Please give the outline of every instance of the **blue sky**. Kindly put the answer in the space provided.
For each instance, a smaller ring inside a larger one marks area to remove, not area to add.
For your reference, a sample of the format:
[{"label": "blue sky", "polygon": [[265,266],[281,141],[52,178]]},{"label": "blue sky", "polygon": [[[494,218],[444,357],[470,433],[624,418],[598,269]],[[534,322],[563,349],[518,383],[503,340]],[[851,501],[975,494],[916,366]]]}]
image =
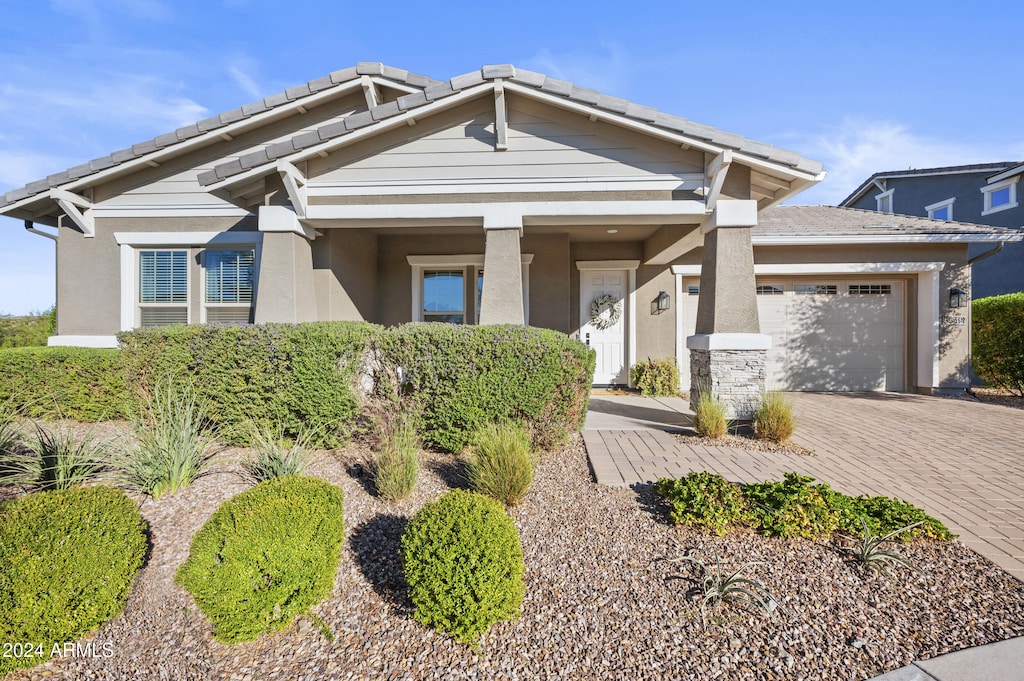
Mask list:
[{"label": "blue sky", "polygon": [[[379,61],[444,80],[491,63],[513,63],[742,135],[795,150],[825,163],[829,179],[796,198],[798,203],[836,203],[874,171],[1024,159],[1021,76],[1024,64],[1020,41],[1024,4],[1008,1],[982,3],[905,1],[875,4],[844,2],[708,2],[640,3],[519,0],[513,3],[449,2],[276,2],[249,0],[9,0],[0,35],[0,192],[361,61]],[[46,308],[54,302],[53,242],[24,232],[21,222],[0,217],[0,314]]]}]

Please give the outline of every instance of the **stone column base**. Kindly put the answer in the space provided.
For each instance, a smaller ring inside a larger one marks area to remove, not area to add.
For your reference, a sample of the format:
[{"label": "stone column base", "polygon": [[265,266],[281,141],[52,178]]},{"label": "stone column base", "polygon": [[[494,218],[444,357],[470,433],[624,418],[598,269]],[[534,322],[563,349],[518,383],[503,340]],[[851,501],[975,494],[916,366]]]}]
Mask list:
[{"label": "stone column base", "polygon": [[768,335],[723,333],[719,334],[699,334],[687,338],[687,346],[690,350],[691,380],[690,403],[695,404],[704,390],[710,390],[713,397],[720,399],[725,407],[726,418],[738,420],[752,420],[766,390],[766,368],[767,352],[772,342]]}]

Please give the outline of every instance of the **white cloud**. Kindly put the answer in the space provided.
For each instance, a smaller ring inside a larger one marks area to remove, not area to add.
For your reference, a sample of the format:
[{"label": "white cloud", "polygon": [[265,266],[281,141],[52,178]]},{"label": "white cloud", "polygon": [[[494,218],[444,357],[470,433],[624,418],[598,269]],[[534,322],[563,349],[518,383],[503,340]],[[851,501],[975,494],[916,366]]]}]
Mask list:
[{"label": "white cloud", "polygon": [[257,71],[258,66],[254,60],[246,55],[236,54],[228,58],[227,67],[228,73],[243,92],[254,100],[262,99],[266,93],[252,74]]},{"label": "white cloud", "polygon": [[629,59],[619,45],[613,42],[601,42],[599,52],[572,51],[568,52],[553,52],[544,48],[525,60],[525,65],[532,69],[553,77],[569,81],[580,86],[587,87],[611,94],[624,92],[628,87],[630,75],[628,65]]},{"label": "white cloud", "polygon": [[846,118],[840,124],[814,134],[787,136],[786,146],[796,149],[806,156],[822,161],[829,175],[822,183],[796,196],[792,202],[834,204],[844,199],[869,177],[876,172],[938,167],[990,162],[1019,160],[1024,157],[1024,140],[1010,145],[973,144],[969,141],[937,139],[915,133],[906,125],[892,121]]}]

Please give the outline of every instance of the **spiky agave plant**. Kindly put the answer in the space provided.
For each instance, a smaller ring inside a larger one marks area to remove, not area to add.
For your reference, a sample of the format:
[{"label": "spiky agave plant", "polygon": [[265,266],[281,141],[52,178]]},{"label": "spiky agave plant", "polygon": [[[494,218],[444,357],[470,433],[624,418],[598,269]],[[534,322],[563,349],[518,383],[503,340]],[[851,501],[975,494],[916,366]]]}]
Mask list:
[{"label": "spiky agave plant", "polygon": [[[712,548],[715,560],[713,564],[709,564],[692,555],[688,555],[673,559],[665,558],[666,562],[675,563],[690,562],[701,569],[700,590],[703,594],[701,605],[702,612],[720,602],[731,602],[761,613],[771,618],[777,610],[788,616],[793,615],[762,583],[743,574],[748,568],[765,563],[757,561],[745,562],[732,572],[726,571],[716,549]],[[670,575],[669,579],[686,579],[678,575]]]},{"label": "spiky agave plant", "polygon": [[923,520],[912,523],[897,529],[883,536],[876,535],[871,530],[865,517],[861,515],[861,522],[863,529],[863,535],[854,550],[853,554],[856,560],[862,564],[874,569],[887,577],[892,577],[889,568],[895,565],[902,565],[923,574],[922,570],[903,557],[896,553],[882,548],[883,545],[902,533],[909,531],[927,522]]}]

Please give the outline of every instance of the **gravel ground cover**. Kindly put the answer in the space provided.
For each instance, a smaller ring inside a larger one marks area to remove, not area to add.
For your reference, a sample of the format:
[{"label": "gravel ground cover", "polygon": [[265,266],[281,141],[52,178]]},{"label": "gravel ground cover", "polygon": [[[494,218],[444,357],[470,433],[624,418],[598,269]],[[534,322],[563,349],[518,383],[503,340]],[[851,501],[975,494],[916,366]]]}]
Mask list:
[{"label": "gravel ground cover", "polygon": [[[455,457],[428,453],[415,495],[393,507],[371,495],[366,451],[357,446],[326,454],[310,471],[344,488],[346,540],[333,596],[313,609],[330,630],[333,641],[308,617],[281,633],[236,646],[220,645],[188,594],[174,584],[174,572],[185,559],[190,539],[219,503],[249,486],[231,463],[174,497],[140,500],[142,514],[150,525],[152,552],[131,593],[125,613],[95,634],[92,649],[113,652],[108,656],[66,657],[11,674],[7,679],[530,679],[534,678],[627,679],[861,679],[949,651],[1024,634],[1024,585],[960,544],[920,542],[897,548],[926,574],[897,567],[893,581],[859,567],[848,558],[849,540],[777,540],[744,533],[718,538],[671,526],[649,486],[626,489],[604,488],[591,482],[581,441],[577,438],[571,446],[543,457],[529,496],[512,513],[521,534],[526,566],[526,595],[521,619],[493,627],[475,651],[413,621],[398,556],[399,539],[406,521],[421,505],[461,482],[462,461]],[[688,565],[658,560],[690,553],[711,561],[715,550],[726,564],[763,561],[748,570],[795,614],[770,620],[730,606],[702,611],[693,590],[698,572]],[[225,458],[244,456],[246,450],[227,450]]]}]

